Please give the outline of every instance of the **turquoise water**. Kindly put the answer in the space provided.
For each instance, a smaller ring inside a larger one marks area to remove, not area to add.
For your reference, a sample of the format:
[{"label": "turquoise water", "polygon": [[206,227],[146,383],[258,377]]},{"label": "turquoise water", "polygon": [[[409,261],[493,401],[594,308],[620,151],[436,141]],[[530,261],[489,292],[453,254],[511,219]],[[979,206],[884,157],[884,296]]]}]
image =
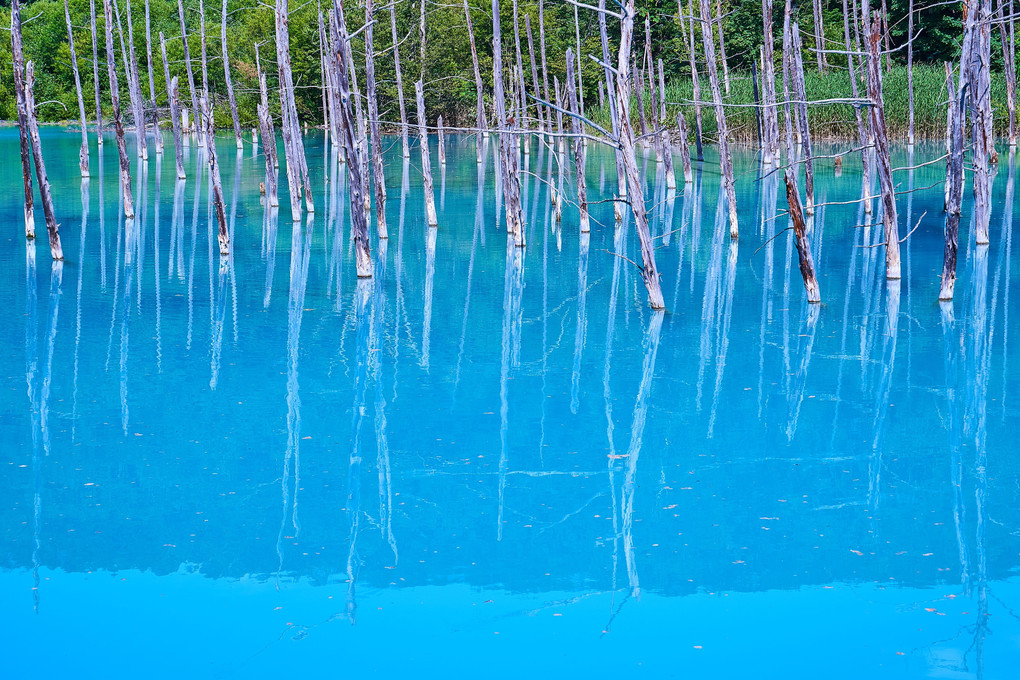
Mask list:
[{"label": "turquoise water", "polygon": [[[1014,677],[1020,652],[1020,470],[1010,440],[1018,427],[1017,284],[1011,277],[1015,158],[1004,153],[994,182],[991,245],[974,247],[967,187],[956,302],[940,308],[943,163],[897,173],[902,234],[921,223],[902,247],[904,279],[886,283],[881,235],[853,200],[861,193],[859,161],[848,158],[839,178],[828,161],[818,162],[812,240],[824,304],[807,306],[785,217],[768,220],[786,205],[775,174],[764,180],[751,152],[736,153],[741,240],[728,239],[714,156],[674,198],[654,189],[655,155],[642,157],[668,313],[653,315],[634,264],[640,252],[630,223],[615,228],[609,198],[616,182],[611,155],[592,147],[587,161],[593,232],[582,238],[571,206],[554,223],[547,183],[560,181],[551,152],[534,142],[523,179],[529,247],[508,249],[493,171],[493,139],[479,167],[473,138],[448,137],[448,165],[435,176],[439,229],[426,229],[417,153],[406,167],[392,138],[387,152],[389,243],[372,242],[376,277],[360,283],[354,276],[345,187],[315,134],[306,137],[317,208],[314,218],[292,225],[284,191],[278,216],[260,205],[263,158],[224,139],[218,146],[234,255],[220,260],[200,151],[190,148],[186,183],[175,181],[172,153],[136,172],[136,221],[125,225],[118,199],[115,145],[109,139],[84,189],[77,175],[78,136],[64,129],[42,131],[67,261],[53,267],[44,240],[25,246],[16,130],[0,130],[0,210],[7,228],[0,242],[0,590],[3,677],[265,677],[292,674],[388,677]],[[936,145],[895,150],[894,166],[918,165],[943,153]],[[562,180],[572,196],[572,161]]]}]

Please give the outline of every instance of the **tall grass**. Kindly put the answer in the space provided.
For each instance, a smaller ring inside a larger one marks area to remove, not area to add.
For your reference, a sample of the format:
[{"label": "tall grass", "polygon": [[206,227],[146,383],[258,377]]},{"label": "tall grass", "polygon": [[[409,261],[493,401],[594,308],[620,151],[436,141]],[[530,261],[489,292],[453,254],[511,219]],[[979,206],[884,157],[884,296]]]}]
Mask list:
[{"label": "tall grass", "polygon": [[[917,64],[914,68],[915,134],[919,138],[942,138],[945,134],[947,96],[944,68],[929,64]],[[835,140],[857,138],[857,128],[852,106],[845,104],[809,105],[809,118],[813,136],[819,139]],[[883,94],[889,137],[906,137],[908,125],[907,69],[899,66],[883,74]],[[805,71],[807,98],[811,101],[851,97],[852,90],[848,72],[834,69],[824,74],[814,71]],[[675,128],[675,115],[682,110],[690,130],[694,129],[695,119],[691,79],[687,78],[669,83],[666,88],[668,127]],[[757,126],[754,106],[735,107],[727,107],[727,120],[733,139],[751,143],[756,140]],[[1002,74],[992,73],[992,99],[996,134],[1005,134],[1008,123],[1006,111],[1006,83]],[[731,72],[731,94],[724,97],[726,103],[733,105],[752,105],[754,100],[750,73]],[[716,126],[712,106],[702,106],[703,133],[710,139],[716,136]],[[596,122],[608,128],[610,124],[607,107],[591,107],[586,113]],[[701,83],[702,101],[710,101],[711,93],[706,79]],[[651,95],[645,92],[646,110],[651,111]],[[782,82],[778,79],[777,91],[782,98]],[[632,116],[637,116],[637,106],[631,106]],[[784,127],[780,109],[780,129]],[[865,92],[863,85],[859,84],[861,93]]]}]

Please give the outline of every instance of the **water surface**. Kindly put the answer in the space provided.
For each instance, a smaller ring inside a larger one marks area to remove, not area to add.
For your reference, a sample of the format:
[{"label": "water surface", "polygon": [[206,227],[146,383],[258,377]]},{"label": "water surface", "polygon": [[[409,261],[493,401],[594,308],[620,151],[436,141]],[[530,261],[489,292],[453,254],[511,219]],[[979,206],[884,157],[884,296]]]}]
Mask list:
[{"label": "water surface", "polygon": [[[234,253],[219,258],[203,154],[189,148],[186,182],[176,182],[172,154],[135,169],[137,218],[125,224],[118,198],[115,146],[92,147],[92,179],[77,178],[77,135],[57,128],[42,131],[67,261],[53,266],[44,242],[24,242],[16,130],[0,130],[0,212],[8,229],[0,240],[0,595],[5,677],[265,677],[287,673],[402,677],[630,677],[1013,677],[1020,652],[1020,467],[1014,455],[1018,382],[1011,243],[1016,159],[1004,152],[994,183],[990,246],[974,247],[967,186],[956,302],[937,304],[942,252],[942,162],[898,173],[900,234],[920,224],[902,246],[904,279],[886,282],[879,217],[862,212],[859,159],[847,157],[841,177],[820,160],[811,237],[824,304],[806,305],[778,176],[764,174],[750,150],[736,152],[741,239],[730,242],[714,155],[672,196],[657,182],[654,153],[642,156],[667,312],[652,314],[635,264],[640,254],[631,223],[613,223],[614,165],[607,152],[591,147],[586,171],[594,220],[590,237],[579,234],[572,204],[556,224],[548,188],[561,182],[573,196],[572,156],[560,172],[551,150],[533,141],[523,180],[528,247],[507,247],[491,141],[477,165],[474,138],[449,136],[446,169],[434,168],[440,228],[426,227],[418,156],[405,165],[393,138],[386,153],[389,242],[373,240],[374,279],[354,277],[346,180],[315,135],[307,136],[316,214],[292,224],[284,190],[278,212],[259,202],[264,160],[249,145],[237,156],[231,139],[218,144]],[[894,166],[917,165],[943,152],[924,145],[895,151]]]}]

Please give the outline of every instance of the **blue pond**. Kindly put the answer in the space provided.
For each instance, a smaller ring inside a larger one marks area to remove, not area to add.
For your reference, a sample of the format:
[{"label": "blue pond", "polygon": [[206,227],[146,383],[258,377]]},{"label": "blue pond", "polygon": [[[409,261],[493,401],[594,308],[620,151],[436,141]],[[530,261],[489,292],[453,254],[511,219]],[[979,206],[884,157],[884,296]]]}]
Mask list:
[{"label": "blue pond", "polygon": [[[656,180],[655,154],[640,155],[668,312],[652,313],[634,260],[640,257],[632,224],[613,221],[614,162],[606,151],[590,147],[587,176],[594,221],[590,237],[579,234],[572,204],[557,225],[548,189],[561,181],[573,196],[572,162],[560,173],[552,150],[533,139],[523,175],[528,246],[508,248],[490,138],[478,165],[474,137],[448,137],[446,169],[434,165],[439,228],[426,228],[418,151],[406,165],[393,138],[386,153],[388,243],[373,238],[374,278],[357,281],[351,248],[346,174],[313,132],[306,139],[317,207],[314,216],[292,224],[284,186],[278,215],[260,203],[263,159],[250,144],[237,156],[231,139],[218,145],[234,252],[219,258],[204,155],[190,147],[185,182],[176,181],[172,152],[134,168],[137,218],[125,224],[119,201],[115,145],[92,146],[92,179],[79,180],[76,133],[56,128],[42,131],[67,261],[53,265],[44,238],[25,244],[17,132],[0,129],[0,218],[0,561],[1,677],[491,677],[1012,678],[1020,660],[1020,463],[1016,455],[1020,277],[1012,279],[1015,157],[1003,150],[993,189],[990,246],[975,247],[967,184],[956,301],[937,303],[943,249],[942,162],[896,172],[902,236],[903,280],[886,282],[879,216],[862,212],[860,160],[849,155],[838,177],[830,161],[818,161],[811,238],[824,304],[806,304],[778,175],[765,176],[750,150],[736,153],[741,239],[729,240],[715,156],[696,166],[695,183],[670,196]],[[893,165],[905,168],[939,157],[940,146],[895,149]]]}]

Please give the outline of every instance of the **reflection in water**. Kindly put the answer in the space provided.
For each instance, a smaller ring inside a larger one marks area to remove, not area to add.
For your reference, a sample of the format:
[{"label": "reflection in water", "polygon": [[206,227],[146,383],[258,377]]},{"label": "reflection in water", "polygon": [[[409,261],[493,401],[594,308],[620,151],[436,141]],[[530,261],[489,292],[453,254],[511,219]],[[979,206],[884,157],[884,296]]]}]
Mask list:
[{"label": "reflection in water", "polygon": [[[941,230],[917,229],[905,249],[910,277],[886,283],[877,230],[856,203],[858,165],[847,161],[845,186],[819,178],[811,248],[838,292],[826,307],[803,301],[775,172],[741,195],[742,207],[761,218],[739,250],[701,198],[716,195],[719,179],[709,165],[679,199],[658,187],[653,212],[664,285],[673,291],[669,316],[648,311],[631,257],[638,243],[629,217],[577,238],[555,224],[548,182],[556,183],[555,151],[539,144],[523,197],[533,237],[531,253],[493,232],[491,168],[458,147],[449,158],[442,254],[433,231],[403,230],[419,220],[404,163],[397,235],[378,246],[373,279],[354,283],[343,168],[333,152],[312,164],[316,190],[326,191],[318,236],[311,222],[284,234],[245,177],[263,172],[256,158],[240,158],[229,201],[233,242],[252,244],[220,259],[202,216],[208,209],[207,177],[162,191],[158,164],[137,186],[138,218],[105,233],[102,187],[83,185],[78,250],[63,266],[75,277],[75,313],[67,313],[59,264],[37,273],[34,244],[0,239],[0,258],[26,279],[0,280],[2,335],[25,349],[0,359],[0,378],[9,386],[0,419],[10,432],[3,470],[4,564],[0,588],[11,582],[11,644],[35,650],[78,616],[90,593],[118,606],[92,608],[99,629],[114,630],[125,655],[153,631],[187,649],[194,631],[165,623],[198,616],[217,631],[213,654],[253,651],[241,646],[289,633],[253,658],[269,672],[295,660],[286,646],[299,636],[318,636],[321,650],[353,643],[352,673],[381,658],[381,638],[400,639],[414,655],[421,621],[430,621],[427,642],[448,642],[452,631],[531,635],[537,660],[548,660],[567,634],[580,651],[601,632],[606,671],[624,670],[611,659],[651,659],[663,650],[703,645],[716,653],[792,638],[811,663],[822,657],[799,615],[817,606],[845,643],[879,650],[860,663],[874,669],[908,661],[907,674],[1009,677],[1017,587],[1018,465],[1008,453],[1015,420],[1009,338],[1014,159],[996,178],[999,239],[962,249],[965,288],[954,304],[932,305],[937,285],[923,275],[942,253]],[[591,148],[591,169],[614,191],[614,155]],[[477,636],[459,648],[469,663],[500,657]],[[919,190],[907,204],[912,221],[942,199]],[[138,628],[111,626],[107,611],[127,612]],[[226,314],[233,312],[235,343],[224,348]],[[738,156],[739,166],[765,174],[757,158]],[[760,626],[752,611],[768,611],[770,626]],[[81,630],[83,644],[93,645],[98,632]],[[732,613],[716,631],[719,605]],[[48,603],[35,617],[41,583]],[[915,184],[932,183],[919,165]],[[156,610],[139,608],[161,594]]]}]

